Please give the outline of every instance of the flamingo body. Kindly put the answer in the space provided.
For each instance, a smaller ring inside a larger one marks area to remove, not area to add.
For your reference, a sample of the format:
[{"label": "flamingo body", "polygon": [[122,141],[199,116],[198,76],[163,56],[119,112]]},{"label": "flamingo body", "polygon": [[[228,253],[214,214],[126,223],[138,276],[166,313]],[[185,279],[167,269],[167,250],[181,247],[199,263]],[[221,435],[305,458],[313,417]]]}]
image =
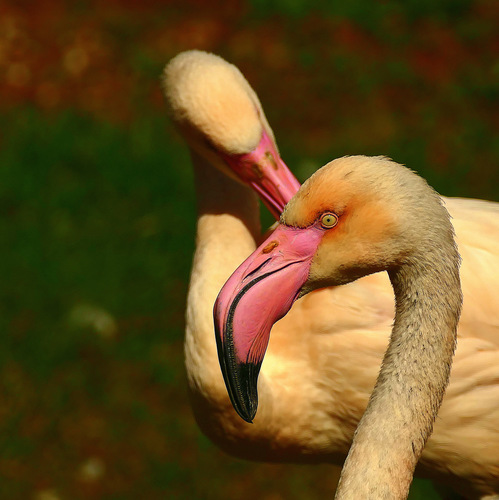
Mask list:
[{"label": "flamingo body", "polygon": [[[236,456],[253,460],[303,463],[326,462],[342,464],[350,448],[354,432],[365,410],[386,350],[395,312],[393,291],[386,272],[375,273],[348,284],[313,291],[296,302],[286,316],[274,325],[259,381],[259,408],[252,426],[243,421],[232,408],[218,364],[212,317],[213,304],[221,287],[235,269],[256,247],[261,238],[257,201],[253,192],[233,180],[225,154],[248,154],[256,148],[264,131],[274,139],[256,96],[247,84],[225,72],[217,81],[220,86],[241,85],[242,110],[254,107],[259,112],[233,112],[239,104],[232,102],[230,114],[222,102],[228,92],[208,93],[197,76],[191,86],[176,86],[176,82],[185,77],[183,64],[167,66],[166,93],[170,112],[191,147],[199,203],[196,247],[186,313],[186,364],[194,413],[202,430],[223,449]],[[458,342],[449,384],[431,435],[420,458],[416,473],[451,485],[469,498],[482,498],[499,493],[499,319],[499,305],[494,276],[499,276],[499,204],[475,200],[443,198],[456,232],[456,241],[462,258],[461,279],[464,298],[462,313],[457,332]],[[234,125],[218,128],[195,120],[177,106],[180,101],[194,117],[199,106],[204,108],[204,119]],[[202,59],[203,72],[218,71],[220,59],[212,68],[202,53],[191,53],[186,56],[194,66],[198,57]],[[232,146],[232,135],[224,136],[228,130],[237,130],[237,148]],[[182,88],[188,89],[181,99],[177,97]]]}]

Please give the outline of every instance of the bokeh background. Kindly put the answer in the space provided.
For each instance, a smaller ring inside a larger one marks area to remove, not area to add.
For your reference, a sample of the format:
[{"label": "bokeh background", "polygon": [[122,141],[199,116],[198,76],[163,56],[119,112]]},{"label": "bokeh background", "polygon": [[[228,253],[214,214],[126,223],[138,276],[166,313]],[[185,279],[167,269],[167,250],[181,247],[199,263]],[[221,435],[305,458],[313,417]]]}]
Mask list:
[{"label": "bokeh background", "polygon": [[[174,54],[193,47],[218,53],[239,67],[260,96],[286,161],[302,181],[326,161],[345,154],[386,154],[420,172],[444,195],[499,199],[498,89],[499,3],[494,0],[408,0],[404,2],[273,0],[189,0],[29,1],[0,1],[0,251],[0,498],[45,500],[84,499],[316,499],[330,497],[336,479],[330,467],[252,464],[227,457],[199,433],[189,409],[183,363],[184,304],[194,243],[195,203],[188,153],[167,118],[158,80],[163,66]],[[410,498],[434,498],[429,482],[417,481]]]}]

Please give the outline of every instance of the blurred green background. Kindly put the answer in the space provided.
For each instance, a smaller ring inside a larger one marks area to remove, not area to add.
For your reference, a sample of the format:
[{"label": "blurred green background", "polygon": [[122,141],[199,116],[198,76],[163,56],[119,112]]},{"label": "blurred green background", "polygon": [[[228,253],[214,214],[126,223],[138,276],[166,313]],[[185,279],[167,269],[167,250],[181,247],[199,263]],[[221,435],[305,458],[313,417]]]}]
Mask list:
[{"label": "blurred green background", "polygon": [[[286,161],[302,181],[325,162],[345,154],[386,154],[420,172],[443,195],[499,199],[498,89],[499,3],[494,0],[410,0],[405,2],[266,0],[156,2],[152,0],[68,1],[14,1],[0,2],[0,190],[2,257],[0,261],[0,499],[175,499],[330,499],[336,478],[329,467],[252,464],[227,457],[198,432],[189,408],[183,363],[183,314],[195,229],[195,204],[188,152],[167,120],[158,78],[165,63],[183,49],[198,48],[218,53],[241,68],[261,99]],[[416,481],[410,498],[438,498],[427,481]]]}]

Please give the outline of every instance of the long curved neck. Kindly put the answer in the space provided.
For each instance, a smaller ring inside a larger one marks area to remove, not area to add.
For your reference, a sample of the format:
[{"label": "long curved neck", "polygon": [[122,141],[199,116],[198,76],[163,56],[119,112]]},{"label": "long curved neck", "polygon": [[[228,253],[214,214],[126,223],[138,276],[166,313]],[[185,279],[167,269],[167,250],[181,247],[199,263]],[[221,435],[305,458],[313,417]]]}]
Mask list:
[{"label": "long curved neck", "polygon": [[396,299],[396,315],[388,349],[385,354],[379,376],[368,405],[355,434],[352,446],[344,466],[336,499],[405,499],[408,494],[415,467],[430,434],[448,382],[456,340],[456,332],[462,299],[458,269],[459,259],[455,246],[450,242],[439,247],[434,246],[412,262],[389,273]]},{"label": "long curved neck", "polygon": [[260,233],[259,209],[257,197],[250,189],[228,178],[195,153],[192,152],[198,208],[198,217],[196,239],[196,249],[192,269],[187,301],[185,351],[189,383],[193,394],[202,393],[204,397],[218,397],[218,391],[226,397],[224,384],[218,362],[213,321],[213,305],[219,291],[230,275],[237,267],[255,248],[255,239]]}]

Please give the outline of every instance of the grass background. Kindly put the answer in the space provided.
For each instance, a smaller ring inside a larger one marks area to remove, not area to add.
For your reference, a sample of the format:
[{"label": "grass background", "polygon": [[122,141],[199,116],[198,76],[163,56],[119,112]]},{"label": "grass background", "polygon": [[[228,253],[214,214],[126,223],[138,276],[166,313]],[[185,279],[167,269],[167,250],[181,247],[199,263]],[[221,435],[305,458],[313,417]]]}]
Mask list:
[{"label": "grass background", "polygon": [[[151,0],[76,1],[5,1],[0,6],[0,228],[2,255],[0,273],[0,498],[41,500],[166,498],[239,499],[312,499],[330,497],[335,478],[329,467],[252,464],[225,456],[200,434],[189,411],[183,362],[183,314],[195,227],[192,175],[186,150],[167,119],[158,82],[163,65],[180,50],[198,48],[218,53],[239,66],[261,98],[286,161],[301,181],[330,159],[347,154],[386,154],[420,172],[443,195],[499,199],[498,88],[499,4],[491,0],[468,1],[346,2],[267,1],[257,0],[158,2]],[[410,498],[440,498],[426,481],[416,481]]]}]

